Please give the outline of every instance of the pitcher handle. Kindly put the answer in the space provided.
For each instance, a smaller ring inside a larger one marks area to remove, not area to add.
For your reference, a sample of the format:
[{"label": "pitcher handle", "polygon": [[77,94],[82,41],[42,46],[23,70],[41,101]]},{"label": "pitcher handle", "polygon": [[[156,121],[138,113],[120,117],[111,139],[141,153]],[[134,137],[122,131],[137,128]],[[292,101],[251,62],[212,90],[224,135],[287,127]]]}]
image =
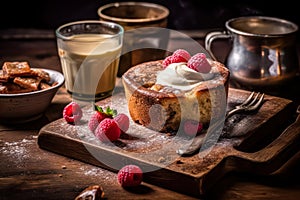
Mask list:
[{"label": "pitcher handle", "polygon": [[217,60],[213,53],[211,48],[212,42],[216,39],[227,39],[231,37],[226,31],[220,32],[222,31],[215,31],[208,33],[205,37],[205,48],[208,52],[210,55],[212,59],[216,61]]}]

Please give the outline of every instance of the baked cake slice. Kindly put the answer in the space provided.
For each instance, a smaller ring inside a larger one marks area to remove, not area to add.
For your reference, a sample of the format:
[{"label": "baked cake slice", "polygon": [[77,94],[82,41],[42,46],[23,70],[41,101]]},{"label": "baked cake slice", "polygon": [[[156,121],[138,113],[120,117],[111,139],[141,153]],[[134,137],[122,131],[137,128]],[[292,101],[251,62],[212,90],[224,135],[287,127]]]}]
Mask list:
[{"label": "baked cake slice", "polygon": [[[167,59],[163,60],[152,61],[139,64],[131,68],[123,74],[122,79],[126,97],[128,101],[128,110],[133,121],[156,131],[163,132],[177,132],[181,126],[183,121],[190,120],[196,121],[204,125],[209,125],[212,118],[218,118],[223,116],[226,109],[229,80],[229,71],[222,63],[206,59],[211,68],[209,72],[201,73],[187,68],[187,62],[181,61],[173,63],[165,64]],[[184,74],[184,78],[180,77],[180,73]],[[193,80],[195,76],[197,79]]]}]

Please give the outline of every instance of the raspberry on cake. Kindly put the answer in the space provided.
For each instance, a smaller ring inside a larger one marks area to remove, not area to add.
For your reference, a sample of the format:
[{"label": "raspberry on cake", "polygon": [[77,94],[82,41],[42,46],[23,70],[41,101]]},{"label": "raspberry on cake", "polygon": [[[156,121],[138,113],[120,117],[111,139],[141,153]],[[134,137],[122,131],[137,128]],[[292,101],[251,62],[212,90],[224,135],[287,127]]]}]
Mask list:
[{"label": "raspberry on cake", "polygon": [[[226,109],[229,79],[230,74],[228,69],[220,62],[214,61],[199,54],[194,54],[195,57],[191,56],[186,62],[170,63],[161,60],[147,62],[136,65],[123,74],[122,79],[128,104],[128,110],[133,121],[146,127],[161,132],[176,132],[184,124],[180,124],[185,120],[191,120],[199,122],[204,126],[209,124],[212,117],[219,117],[223,116]],[[193,67],[189,67],[187,64],[189,61]],[[167,63],[168,65],[164,66]]]}]

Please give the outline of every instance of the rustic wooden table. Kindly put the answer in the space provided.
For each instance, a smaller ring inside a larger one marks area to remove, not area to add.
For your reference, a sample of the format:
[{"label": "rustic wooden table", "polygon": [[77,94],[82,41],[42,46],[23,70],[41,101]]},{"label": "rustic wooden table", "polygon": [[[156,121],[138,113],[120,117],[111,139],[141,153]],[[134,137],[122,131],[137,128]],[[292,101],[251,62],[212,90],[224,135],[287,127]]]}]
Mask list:
[{"label": "rustic wooden table", "polygon": [[[62,117],[62,111],[64,106],[72,100],[70,95],[66,91],[63,86],[58,92],[43,117],[33,122],[25,124],[12,126],[0,124],[0,199],[74,199],[82,190],[91,185],[98,184],[104,188],[106,199],[199,199],[199,197],[194,197],[165,189],[144,182],[140,187],[133,191],[123,189],[117,182],[117,178],[116,173],[79,161],[50,152],[39,148],[37,142],[37,138],[40,128],[49,123]],[[272,175],[266,176],[259,176],[242,173],[231,173],[227,175],[214,185],[202,199],[231,199],[253,199],[257,200],[262,199],[299,199],[300,193],[300,152],[294,155],[288,162]],[[56,42],[52,31],[44,30],[9,30],[1,32],[0,47],[0,61],[1,65],[5,61],[20,61],[25,60],[29,61],[32,66],[61,70],[56,48]],[[299,90],[293,91],[287,94],[295,101],[299,103]],[[229,47],[223,46],[222,51],[216,53],[220,60],[224,59],[224,52]]]}]

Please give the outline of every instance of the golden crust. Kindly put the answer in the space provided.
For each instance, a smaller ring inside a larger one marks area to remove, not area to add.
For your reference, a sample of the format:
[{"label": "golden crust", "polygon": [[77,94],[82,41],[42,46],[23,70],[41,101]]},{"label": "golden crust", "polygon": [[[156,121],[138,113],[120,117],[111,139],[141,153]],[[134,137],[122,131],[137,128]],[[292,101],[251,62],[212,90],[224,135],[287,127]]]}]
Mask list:
[{"label": "golden crust", "polygon": [[188,92],[171,90],[167,92],[161,92],[160,88],[165,86],[155,85],[157,72],[163,70],[162,60],[157,61],[152,61],[140,64],[133,67],[123,74],[122,79],[125,90],[126,97],[128,101],[128,108],[132,120],[151,129],[161,132],[172,132],[177,131],[180,127],[181,121],[186,119],[197,120],[204,124],[209,124],[211,117],[218,117],[222,115],[227,103],[227,99],[229,79],[229,70],[221,63],[215,61],[211,61],[217,75],[211,81],[205,81],[201,84]]}]

